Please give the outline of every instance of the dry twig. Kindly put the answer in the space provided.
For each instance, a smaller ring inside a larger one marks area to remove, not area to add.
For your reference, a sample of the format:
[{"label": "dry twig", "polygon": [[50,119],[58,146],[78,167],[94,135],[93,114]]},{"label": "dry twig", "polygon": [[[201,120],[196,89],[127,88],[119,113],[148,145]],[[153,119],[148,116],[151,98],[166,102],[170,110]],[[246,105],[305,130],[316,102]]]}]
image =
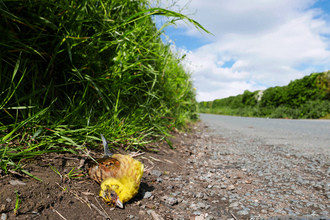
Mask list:
[{"label": "dry twig", "polygon": [[160,162],[164,162],[164,161],[157,159],[153,157],[149,156],[150,158],[156,161]]},{"label": "dry twig", "polygon": [[132,157],[135,157],[145,154],[145,152],[141,152],[141,154],[138,150],[137,152],[133,152],[129,155]]},{"label": "dry twig", "polygon": [[232,212],[230,210],[230,213],[235,220],[238,220]]},{"label": "dry twig", "polygon": [[[99,205],[103,210],[106,214],[107,217],[111,220],[113,219],[106,213],[106,212],[97,199],[95,197],[95,199]],[[100,214],[101,212],[104,216],[105,214],[98,209],[97,208],[95,205],[93,206]]]},{"label": "dry twig", "polygon": [[141,156],[141,159],[145,159],[148,160],[149,163],[153,165],[155,164],[148,158],[144,157]]},{"label": "dry twig", "polygon": [[62,216],[59,212],[52,207],[51,207],[55,213],[56,212],[62,219],[66,220],[66,218]]},{"label": "dry twig", "polygon": [[153,211],[152,209],[151,214],[154,220],[160,220],[158,216],[155,211]]}]

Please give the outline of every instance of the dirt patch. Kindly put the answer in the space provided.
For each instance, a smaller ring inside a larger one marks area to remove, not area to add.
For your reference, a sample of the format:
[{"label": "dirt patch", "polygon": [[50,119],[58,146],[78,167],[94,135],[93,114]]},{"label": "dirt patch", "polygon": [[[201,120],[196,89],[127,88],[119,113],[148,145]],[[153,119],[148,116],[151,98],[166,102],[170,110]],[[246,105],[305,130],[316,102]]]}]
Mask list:
[{"label": "dirt patch", "polygon": [[[147,166],[161,172],[161,177],[162,181],[156,176],[145,173],[141,182],[139,194],[126,204],[124,209],[112,208],[99,198],[98,193],[99,189],[99,185],[87,176],[76,178],[65,178],[65,174],[68,174],[74,167],[79,167],[85,158],[79,155],[67,154],[49,154],[23,161],[24,169],[43,180],[42,182],[28,177],[10,174],[0,176],[0,204],[1,212],[6,214],[9,219],[105,219],[94,207],[109,215],[113,220],[130,219],[151,219],[151,212],[147,213],[147,209],[156,209],[163,214],[163,218],[168,219],[173,219],[173,213],[165,211],[170,208],[166,206],[164,202],[157,202],[156,198],[160,198],[165,195],[169,187],[176,188],[175,184],[171,184],[171,182],[166,180],[179,176],[188,177],[189,173],[185,168],[186,164],[186,160],[192,153],[186,146],[194,142],[197,138],[195,134],[175,133],[176,138],[171,139],[176,149],[172,151],[166,143],[158,143],[158,148],[154,148],[160,152],[150,152],[136,158]],[[13,215],[16,201],[16,191],[21,201],[21,204],[17,211],[17,216]],[[102,157],[102,147],[100,142],[99,152],[94,156],[97,158]],[[57,169],[62,177],[54,172],[51,168],[51,166]],[[151,197],[145,196],[146,192],[151,192]],[[87,173],[87,167],[83,166],[84,173]]]}]

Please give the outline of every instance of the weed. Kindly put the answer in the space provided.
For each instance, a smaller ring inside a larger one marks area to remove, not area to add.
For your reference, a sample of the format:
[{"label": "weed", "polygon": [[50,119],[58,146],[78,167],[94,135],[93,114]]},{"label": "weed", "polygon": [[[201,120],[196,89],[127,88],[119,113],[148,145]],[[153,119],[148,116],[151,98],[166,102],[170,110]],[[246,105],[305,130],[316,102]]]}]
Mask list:
[{"label": "weed", "polygon": [[18,215],[18,210],[21,204],[21,199],[20,201],[19,196],[17,190],[15,189],[16,196],[16,200],[15,204],[14,213],[15,216]]}]

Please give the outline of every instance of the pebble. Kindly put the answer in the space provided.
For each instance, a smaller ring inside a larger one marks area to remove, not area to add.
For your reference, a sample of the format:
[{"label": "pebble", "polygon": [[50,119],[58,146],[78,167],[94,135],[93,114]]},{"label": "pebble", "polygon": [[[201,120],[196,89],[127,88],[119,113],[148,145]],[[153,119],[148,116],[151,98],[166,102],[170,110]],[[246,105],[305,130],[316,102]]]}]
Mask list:
[{"label": "pebble", "polygon": [[172,188],[173,190],[173,186],[168,186],[167,189],[171,190]]},{"label": "pebble", "polygon": [[197,208],[205,209],[204,208],[206,207],[205,203],[199,202],[196,204]]},{"label": "pebble", "polygon": [[249,212],[245,210],[240,210],[242,211],[238,211],[237,214],[238,215],[248,215],[249,213]]},{"label": "pebble", "polygon": [[235,186],[233,185],[229,185],[228,188],[228,190],[234,190],[235,188]]},{"label": "pebble", "polygon": [[9,182],[10,184],[15,186],[18,185],[25,185],[27,184],[23,182],[18,180],[10,180]]},{"label": "pebble", "polygon": [[232,203],[228,206],[231,207],[236,207],[240,204],[237,202],[233,202],[235,203]]},{"label": "pebble", "polygon": [[178,200],[177,199],[172,197],[169,197],[167,198],[165,203],[172,206],[178,203]]},{"label": "pebble", "polygon": [[150,173],[151,175],[159,177],[162,175],[162,172],[158,170],[151,170]]},{"label": "pebble", "polygon": [[3,213],[1,215],[1,220],[7,220],[7,214]]},{"label": "pebble", "polygon": [[143,194],[143,198],[149,198],[153,195],[152,194],[151,192],[146,192],[144,193]]}]

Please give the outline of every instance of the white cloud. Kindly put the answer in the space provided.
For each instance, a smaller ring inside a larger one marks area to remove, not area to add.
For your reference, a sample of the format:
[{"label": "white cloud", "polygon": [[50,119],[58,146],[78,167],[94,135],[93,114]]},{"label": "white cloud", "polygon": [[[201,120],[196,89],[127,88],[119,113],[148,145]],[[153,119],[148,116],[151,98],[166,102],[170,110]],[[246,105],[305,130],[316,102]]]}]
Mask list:
[{"label": "white cloud", "polygon": [[[253,91],[271,86],[284,85],[295,79],[311,73],[316,68],[323,70],[330,67],[330,39],[323,36],[330,33],[330,26],[325,20],[321,10],[317,9],[308,9],[316,0],[226,0],[193,0],[189,8],[193,11],[198,8],[196,15],[191,16],[216,36],[207,36],[211,43],[196,49],[187,57],[198,66],[194,67],[195,73],[195,84],[198,90],[198,101],[205,101],[212,100],[242,93],[246,89]],[[202,36],[195,28],[188,28],[186,34],[193,36]],[[226,62],[231,60],[236,62],[230,67],[224,68],[223,66]],[[303,69],[297,68],[304,65]]]}]

